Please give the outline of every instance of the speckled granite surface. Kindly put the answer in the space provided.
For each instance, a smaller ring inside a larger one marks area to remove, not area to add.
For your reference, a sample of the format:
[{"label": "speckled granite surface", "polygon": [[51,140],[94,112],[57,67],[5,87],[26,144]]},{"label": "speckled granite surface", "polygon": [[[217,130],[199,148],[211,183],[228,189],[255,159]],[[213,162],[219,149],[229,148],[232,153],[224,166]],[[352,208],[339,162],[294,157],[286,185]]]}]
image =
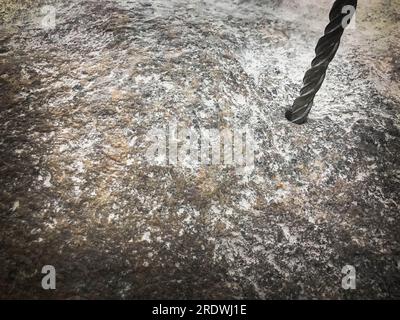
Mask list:
[{"label": "speckled granite surface", "polygon": [[[0,15],[3,21],[0,37],[0,298],[290,298],[400,298],[400,236],[399,232],[400,144],[399,29],[400,1],[361,1],[355,28],[347,30],[340,50],[329,70],[326,82],[317,98],[308,123],[302,126],[289,124],[282,115],[299,92],[302,77],[313,56],[313,49],[324,27],[331,1],[234,1],[225,0],[213,1],[25,1],[26,8],[14,11],[5,0]],[[186,126],[217,129],[250,126],[256,139],[255,169],[249,176],[238,175],[234,168],[219,166],[184,167],[150,165],[144,158],[147,131],[174,119]],[[49,263],[57,269],[57,290],[48,292],[41,288],[41,268]],[[56,28],[45,30],[39,26],[40,6],[47,3],[56,8]],[[357,269],[357,290],[346,291],[341,288],[341,269],[349,263]]]}]

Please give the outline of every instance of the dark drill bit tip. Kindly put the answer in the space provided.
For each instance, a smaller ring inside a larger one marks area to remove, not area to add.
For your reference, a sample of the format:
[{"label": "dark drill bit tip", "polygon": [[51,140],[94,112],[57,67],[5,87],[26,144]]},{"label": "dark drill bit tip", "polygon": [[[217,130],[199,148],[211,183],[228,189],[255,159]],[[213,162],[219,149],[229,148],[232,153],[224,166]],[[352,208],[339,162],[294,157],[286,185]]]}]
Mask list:
[{"label": "dark drill bit tip", "polygon": [[300,124],[299,125],[303,124],[307,122],[307,116],[304,116],[300,118],[296,118],[294,114],[293,114],[291,110],[287,110],[285,114],[286,119],[296,124]]},{"label": "dark drill bit tip", "polygon": [[[328,66],[333,59],[339,47],[341,38],[345,28],[349,23],[351,18],[351,14],[354,13],[357,6],[357,0],[337,0],[334,3],[329,15],[330,22],[326,28],[323,37],[319,39],[318,43],[315,50],[316,56],[311,64],[311,68],[307,71],[303,80],[303,87],[300,92],[300,96],[295,100],[291,109],[286,111],[286,118],[290,121],[297,124],[304,124],[307,120],[308,115],[311,110],[315,96],[323,84]],[[347,7],[353,7],[353,12],[349,11]]]}]

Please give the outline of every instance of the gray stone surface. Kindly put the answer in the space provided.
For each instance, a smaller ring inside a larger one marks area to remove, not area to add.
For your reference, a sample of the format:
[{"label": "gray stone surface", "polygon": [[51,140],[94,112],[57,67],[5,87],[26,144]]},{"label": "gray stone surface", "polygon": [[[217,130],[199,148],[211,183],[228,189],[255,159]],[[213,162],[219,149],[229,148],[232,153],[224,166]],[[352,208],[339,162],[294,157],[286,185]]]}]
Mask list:
[{"label": "gray stone surface", "polygon": [[[25,7],[16,8],[6,0],[1,10],[0,63],[0,297],[5,298],[291,298],[400,298],[399,189],[400,185],[399,56],[400,1],[361,1],[355,28],[347,31],[307,124],[299,126],[288,123],[283,115],[299,92],[302,76],[312,60],[314,47],[326,23],[331,1],[185,1],[181,0],[149,1],[23,1]],[[157,166],[149,164],[143,156],[149,145],[145,135],[152,129],[174,119],[186,127],[223,129],[250,126],[256,139],[256,166],[250,175],[241,175],[231,166]],[[57,272],[57,291],[43,291],[40,286],[42,265],[55,265]],[[355,266],[357,273],[357,290],[346,291],[341,288],[342,268],[348,264]],[[40,6],[51,3],[56,9],[56,28],[46,30],[41,27]]]}]

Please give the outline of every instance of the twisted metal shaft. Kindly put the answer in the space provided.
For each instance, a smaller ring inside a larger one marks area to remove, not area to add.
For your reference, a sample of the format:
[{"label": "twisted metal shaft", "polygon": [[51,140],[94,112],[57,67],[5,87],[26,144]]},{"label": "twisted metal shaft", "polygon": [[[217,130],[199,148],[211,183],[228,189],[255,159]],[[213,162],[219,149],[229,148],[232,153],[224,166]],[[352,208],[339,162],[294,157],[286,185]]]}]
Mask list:
[{"label": "twisted metal shaft", "polygon": [[341,38],[344,32],[344,28],[348,25],[349,21],[349,13],[346,6],[352,6],[354,12],[357,6],[357,0],[336,0],[334,3],[329,15],[330,22],[325,29],[324,36],[319,40],[315,50],[316,56],[312,62],[311,67],[306,73],[303,82],[303,87],[300,92],[300,96],[295,100],[291,109],[286,112],[286,118],[290,121],[297,124],[302,124],[307,121],[307,117],[312,107],[315,96],[323,84],[328,66],[333,59],[339,47]]}]

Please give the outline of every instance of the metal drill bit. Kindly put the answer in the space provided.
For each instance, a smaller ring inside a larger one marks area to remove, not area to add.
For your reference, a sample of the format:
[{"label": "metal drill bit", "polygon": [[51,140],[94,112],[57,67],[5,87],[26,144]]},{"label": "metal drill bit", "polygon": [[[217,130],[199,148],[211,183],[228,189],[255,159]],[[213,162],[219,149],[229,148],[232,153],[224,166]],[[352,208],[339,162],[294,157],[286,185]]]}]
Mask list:
[{"label": "metal drill bit", "polygon": [[351,20],[345,21],[347,18],[351,18],[351,14],[349,17],[349,7],[345,6],[351,6],[355,9],[350,13],[354,13],[357,6],[357,0],[337,0],[334,3],[329,15],[330,22],[325,29],[324,36],[319,40],[315,50],[316,56],[312,62],[311,67],[306,73],[303,82],[303,87],[300,92],[300,96],[295,100],[291,109],[286,112],[286,118],[290,121],[297,124],[302,124],[307,121],[307,117],[312,107],[315,96],[321,87],[325,78],[326,72],[330,62],[332,61],[339,47],[341,38],[345,28]]}]

